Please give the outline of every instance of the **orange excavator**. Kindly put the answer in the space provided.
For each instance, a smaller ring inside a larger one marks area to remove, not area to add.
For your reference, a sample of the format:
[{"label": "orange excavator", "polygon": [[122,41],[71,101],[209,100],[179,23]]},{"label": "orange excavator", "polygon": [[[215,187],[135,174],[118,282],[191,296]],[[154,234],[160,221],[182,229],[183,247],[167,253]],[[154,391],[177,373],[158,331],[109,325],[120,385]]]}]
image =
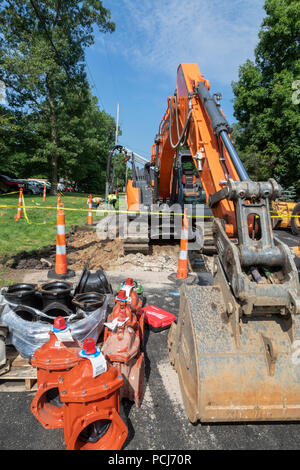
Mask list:
[{"label": "orange excavator", "polygon": [[178,69],[176,94],[168,99],[168,107],[161,123],[153,150],[151,162],[154,167],[155,178],[154,193],[160,198],[168,198],[173,177],[174,159],[181,144],[187,145],[205,192],[207,201],[214,215],[213,236],[217,252],[214,257],[213,274],[213,286],[182,285],[178,321],[170,331],[169,338],[170,359],[178,374],[184,404],[187,415],[191,421],[223,421],[300,420],[300,366],[297,359],[297,341],[300,337],[300,289],[297,269],[291,251],[273,234],[270,216],[270,203],[280,196],[281,189],[274,179],[263,182],[254,182],[250,180],[230,138],[231,129],[220,107],[220,95],[211,95],[209,82],[203,77],[196,64],[181,64]]},{"label": "orange excavator", "polygon": [[[230,137],[231,129],[220,107],[220,94],[210,94],[210,84],[200,72],[197,64],[179,64],[175,95],[168,97],[168,105],[153,146],[150,167],[152,178],[146,185],[151,191],[151,204],[198,203],[201,191],[205,191],[206,201],[213,214],[212,234],[217,253],[214,257],[212,285],[194,285],[182,284],[178,319],[171,327],[168,339],[170,360],[177,372],[186,413],[191,422],[300,420],[300,288],[297,268],[291,250],[273,233],[270,215],[270,204],[280,196],[281,189],[274,179],[263,182],[251,181],[235,149]],[[127,197],[141,208],[140,188]]]}]

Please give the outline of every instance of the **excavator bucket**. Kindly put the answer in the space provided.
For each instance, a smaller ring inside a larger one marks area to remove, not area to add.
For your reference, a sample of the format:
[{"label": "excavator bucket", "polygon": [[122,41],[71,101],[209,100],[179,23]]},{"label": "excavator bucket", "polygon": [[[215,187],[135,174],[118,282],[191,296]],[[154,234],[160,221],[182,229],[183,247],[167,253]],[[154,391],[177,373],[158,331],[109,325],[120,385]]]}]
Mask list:
[{"label": "excavator bucket", "polygon": [[[168,337],[170,360],[178,374],[185,411],[190,421],[212,422],[300,420],[300,362],[296,352],[292,347],[300,343],[291,343],[289,326],[281,315],[250,318],[240,323],[240,344],[238,348],[225,310],[222,293],[218,286],[192,286],[182,285],[181,290],[180,309],[177,324],[173,324]],[[293,319],[293,341],[299,340],[300,323],[298,314]]]}]

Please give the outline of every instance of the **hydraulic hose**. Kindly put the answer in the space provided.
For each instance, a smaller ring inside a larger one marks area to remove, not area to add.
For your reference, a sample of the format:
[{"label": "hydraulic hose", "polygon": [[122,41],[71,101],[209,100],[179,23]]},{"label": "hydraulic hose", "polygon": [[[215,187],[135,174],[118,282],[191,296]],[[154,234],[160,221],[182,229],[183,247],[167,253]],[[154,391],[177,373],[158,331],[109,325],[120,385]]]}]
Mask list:
[{"label": "hydraulic hose", "polygon": [[220,136],[230,156],[232,161],[241,181],[250,179],[230,139],[228,135],[231,131],[231,128],[226,119],[220,111],[214,99],[211,95],[203,82],[199,83],[195,90],[202,102],[210,118],[213,131],[215,135]]},{"label": "hydraulic hose", "polygon": [[[174,146],[172,139],[172,110],[171,101],[170,99],[169,107],[169,111],[170,121],[169,126],[170,124],[169,130],[169,134],[170,144],[173,149],[177,149],[177,148],[180,144],[184,136],[187,129],[192,111],[192,108],[190,108],[187,116],[186,121],[181,134],[178,138],[178,140],[176,144]],[[178,117],[176,122],[177,126],[177,133],[179,129],[178,130]],[[177,112],[177,101],[176,103],[176,114]]]},{"label": "hydraulic hose", "polygon": [[220,136],[230,156],[236,170],[239,176],[241,181],[250,180],[245,168],[238,155],[226,131],[221,131]]}]

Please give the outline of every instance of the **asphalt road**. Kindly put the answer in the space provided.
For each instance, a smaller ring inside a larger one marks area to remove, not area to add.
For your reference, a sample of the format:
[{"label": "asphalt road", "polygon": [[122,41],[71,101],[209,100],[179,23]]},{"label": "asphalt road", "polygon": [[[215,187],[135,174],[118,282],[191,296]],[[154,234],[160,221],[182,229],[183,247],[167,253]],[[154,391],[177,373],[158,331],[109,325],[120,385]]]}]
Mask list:
[{"label": "asphalt road", "polygon": [[[251,449],[300,449],[300,423],[271,423],[201,424],[193,425],[186,418],[181,398],[177,376],[169,363],[167,345],[168,330],[157,333],[146,330],[146,344],[145,348],[146,366],[145,392],[141,408],[137,409],[133,403],[124,400],[123,406],[129,432],[124,448],[129,451],[145,449],[154,450],[193,450],[208,449],[212,450]],[[65,449],[63,430],[45,430],[34,417],[29,409],[34,393],[23,393],[0,393],[0,449],[22,450],[20,449],[53,450]],[[178,288],[169,282],[162,280],[159,288],[155,287],[155,283],[148,283],[143,280],[144,290],[148,305],[153,304],[171,312],[178,314],[179,296]],[[288,234],[284,235],[292,239],[294,245],[299,244],[299,239]],[[118,281],[116,276],[112,281],[115,287]],[[125,273],[120,277],[124,279]],[[137,274],[136,279],[140,280]]]}]

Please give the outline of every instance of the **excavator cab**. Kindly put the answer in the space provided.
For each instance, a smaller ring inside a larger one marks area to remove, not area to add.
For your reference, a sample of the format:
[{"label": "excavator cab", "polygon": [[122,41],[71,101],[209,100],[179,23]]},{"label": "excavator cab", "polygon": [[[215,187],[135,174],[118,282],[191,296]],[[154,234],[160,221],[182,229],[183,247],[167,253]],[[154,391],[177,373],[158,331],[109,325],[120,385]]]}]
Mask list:
[{"label": "excavator cab", "polygon": [[179,151],[177,161],[174,162],[173,171],[172,198],[172,203],[179,203],[182,207],[186,204],[190,204],[194,206],[198,204],[205,204],[206,200],[205,192],[201,183],[198,173],[192,160],[191,152],[187,151]]},{"label": "excavator cab", "polygon": [[204,203],[205,201],[205,192],[204,192],[193,162],[192,161],[191,156],[188,160],[186,157],[182,159],[181,165],[182,167],[182,176],[183,198],[183,204],[190,204],[194,205]]}]

